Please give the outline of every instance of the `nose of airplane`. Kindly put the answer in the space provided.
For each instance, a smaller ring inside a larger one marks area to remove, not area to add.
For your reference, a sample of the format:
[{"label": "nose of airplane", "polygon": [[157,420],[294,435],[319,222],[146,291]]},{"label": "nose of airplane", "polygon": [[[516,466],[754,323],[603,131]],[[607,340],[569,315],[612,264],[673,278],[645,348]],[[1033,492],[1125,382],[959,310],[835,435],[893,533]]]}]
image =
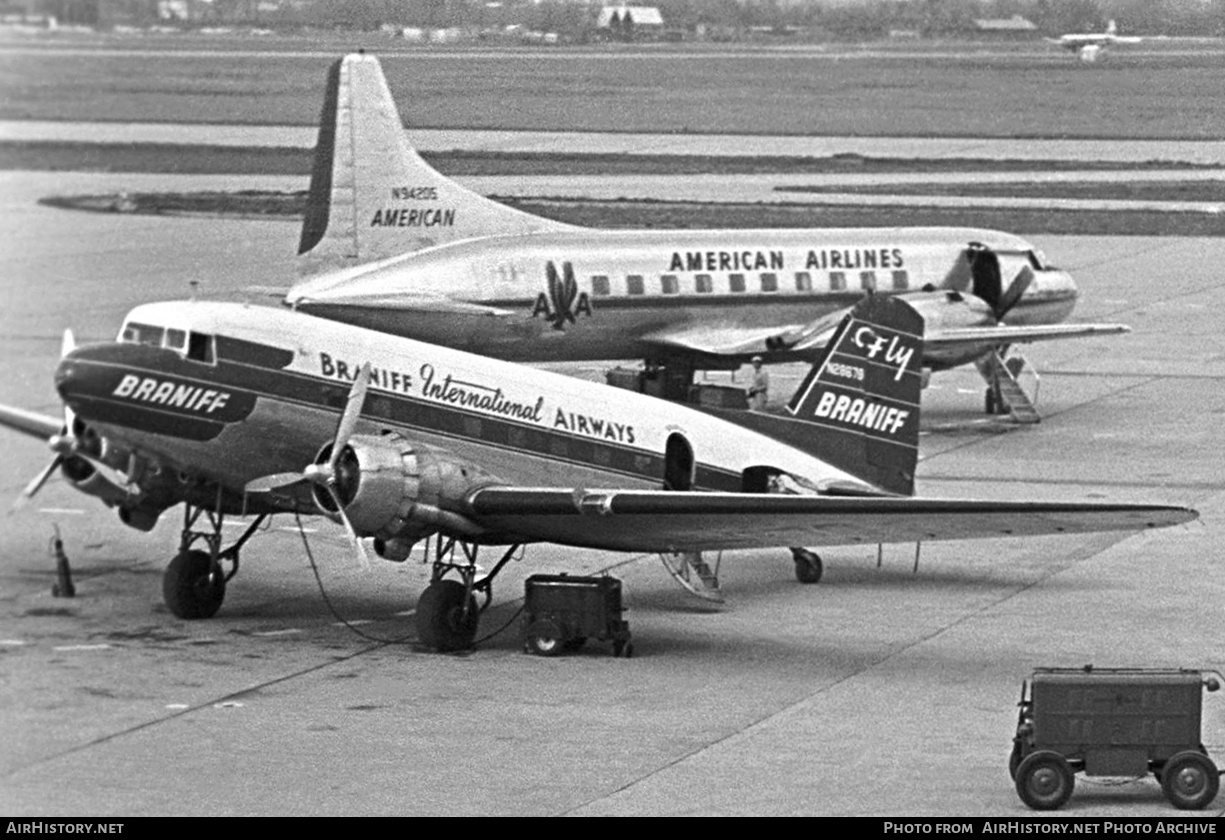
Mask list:
[{"label": "nose of airplane", "polygon": [[62,400],[67,400],[73,390],[72,386],[77,374],[78,366],[74,356],[77,351],[73,352],[61,359],[54,373],[54,384],[57,392]]},{"label": "nose of airplane", "polygon": [[1035,272],[1035,279],[1026,290],[1017,308],[1020,323],[1057,323],[1068,318],[1075,307],[1079,292],[1076,282],[1069,272],[1058,269],[1047,269]]}]

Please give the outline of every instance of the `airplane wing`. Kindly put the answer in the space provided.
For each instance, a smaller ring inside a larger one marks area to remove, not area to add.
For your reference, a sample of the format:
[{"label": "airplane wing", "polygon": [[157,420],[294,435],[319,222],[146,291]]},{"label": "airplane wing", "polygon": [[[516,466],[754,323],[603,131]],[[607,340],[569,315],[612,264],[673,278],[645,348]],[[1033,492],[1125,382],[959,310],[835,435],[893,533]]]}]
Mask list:
[{"label": "airplane wing", "polygon": [[1171,526],[1195,520],[1197,511],[1174,506],[1061,502],[1022,502],[885,497],[602,490],[494,487],[477,491],[469,499],[471,517],[490,529],[527,541],[543,541],[608,550],[658,552],[910,542],[1078,533],[1111,530],[1129,531]]},{"label": "airplane wing", "polygon": [[1130,332],[1130,327],[1120,324],[1052,324],[1054,325],[977,327],[955,328],[929,331],[924,338],[929,345],[946,346],[961,344],[987,344],[991,345],[1029,343],[1051,340],[1092,336],[1120,334]]},{"label": "airplane wing", "polygon": [[[843,313],[839,312],[818,319],[808,325],[785,325],[751,329],[732,327],[693,327],[679,330],[661,331],[644,338],[648,343],[673,352],[680,351],[712,357],[743,358],[782,351],[795,356],[808,356],[819,352],[829,340]],[[1125,333],[1130,332],[1130,327],[1120,324],[1087,324],[1083,323],[1024,326],[1005,325],[955,328],[929,329],[925,337],[926,344],[935,349],[945,349],[959,345],[988,347],[992,346]]]},{"label": "airplane wing", "polygon": [[28,435],[46,440],[62,432],[64,421],[63,417],[53,417],[14,407],[0,405],[0,425],[10,428]]},{"label": "airplane wing", "polygon": [[[411,295],[399,293],[383,297],[377,296],[361,296],[360,301],[362,306],[392,310],[400,310],[424,312],[452,315],[503,317],[520,314],[510,310],[434,295]],[[334,302],[330,298],[327,303]]]},{"label": "airplane wing", "polygon": [[693,325],[688,327],[663,330],[643,336],[644,342],[671,353],[682,351],[688,354],[716,357],[741,357],[746,359],[754,355],[769,351],[773,340],[779,336],[803,329],[803,324],[748,328],[731,325]]}]

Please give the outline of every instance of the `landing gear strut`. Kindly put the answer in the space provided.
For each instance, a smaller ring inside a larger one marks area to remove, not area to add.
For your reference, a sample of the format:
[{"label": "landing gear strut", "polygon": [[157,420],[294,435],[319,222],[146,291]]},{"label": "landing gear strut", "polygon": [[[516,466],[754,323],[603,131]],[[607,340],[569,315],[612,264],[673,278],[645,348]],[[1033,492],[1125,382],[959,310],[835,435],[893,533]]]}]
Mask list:
[{"label": "landing gear strut", "polygon": [[[509,547],[493,569],[478,581],[476,559],[479,546],[452,538],[437,537],[431,582],[419,598],[416,611],[416,624],[420,643],[441,652],[471,649],[477,632],[479,616],[489,605],[492,599],[492,583],[495,577],[520,549],[519,543]],[[443,577],[452,571],[459,575],[459,580]],[[483,603],[478,607],[476,594],[483,595]],[[457,563],[457,548],[462,555]]]},{"label": "landing gear strut", "polygon": [[[238,571],[240,549],[266,519],[268,514],[259,515],[236,542],[228,548],[221,548],[221,531],[224,515],[185,502],[184,524],[181,534],[179,551],[171,561],[163,576],[163,594],[166,607],[178,618],[189,620],[210,618],[218,611],[224,599],[226,584]],[[207,531],[195,530],[195,525],[203,513],[209,525]],[[232,565],[227,575],[222,568],[223,559]],[[203,542],[207,550],[192,549],[197,542]]]}]

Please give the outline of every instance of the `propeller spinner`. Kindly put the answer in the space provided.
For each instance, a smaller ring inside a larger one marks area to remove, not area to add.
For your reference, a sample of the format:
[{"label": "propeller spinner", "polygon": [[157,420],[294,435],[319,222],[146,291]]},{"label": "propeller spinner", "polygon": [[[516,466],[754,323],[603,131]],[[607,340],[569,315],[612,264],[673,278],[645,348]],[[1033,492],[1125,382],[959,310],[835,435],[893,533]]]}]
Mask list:
[{"label": "propeller spinner", "polygon": [[253,480],[244,485],[247,493],[264,493],[287,488],[303,483],[308,483],[322,489],[330,499],[352,542],[363,566],[369,565],[368,555],[347,514],[339,487],[346,473],[344,461],[349,440],[356,429],[367,392],[370,378],[370,364],[366,363],[362,366],[349,393],[345,408],[341,415],[333,442],[322,451],[327,454],[322,462],[308,464],[301,472],[287,472],[268,475]]}]

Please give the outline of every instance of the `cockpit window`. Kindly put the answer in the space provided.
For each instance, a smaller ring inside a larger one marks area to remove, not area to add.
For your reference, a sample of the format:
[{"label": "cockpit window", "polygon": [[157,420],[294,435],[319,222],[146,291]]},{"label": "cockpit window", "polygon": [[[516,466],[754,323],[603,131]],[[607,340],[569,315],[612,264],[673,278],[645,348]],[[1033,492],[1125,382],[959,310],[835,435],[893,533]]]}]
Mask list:
[{"label": "cockpit window", "polygon": [[161,347],[165,331],[162,327],[129,322],[125,325],[121,333],[120,341],[126,343],[133,343]]},{"label": "cockpit window", "polygon": [[191,360],[211,364],[215,362],[216,355],[213,335],[179,329],[130,322],[125,324],[120,334],[119,341],[123,343],[140,344],[173,350]]}]

